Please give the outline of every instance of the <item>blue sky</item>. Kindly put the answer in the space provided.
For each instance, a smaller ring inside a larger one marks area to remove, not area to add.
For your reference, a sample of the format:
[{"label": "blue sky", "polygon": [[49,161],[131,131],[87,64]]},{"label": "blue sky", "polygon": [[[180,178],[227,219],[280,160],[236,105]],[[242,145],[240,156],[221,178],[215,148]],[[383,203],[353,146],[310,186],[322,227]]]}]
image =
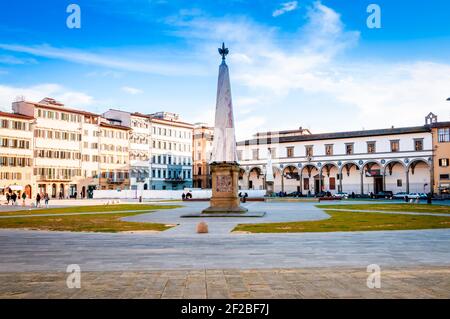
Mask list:
[{"label": "blue sky", "polygon": [[[440,120],[450,120],[450,102],[444,102],[450,94],[450,23],[448,17],[450,2],[443,0],[418,1],[392,0],[335,0],[309,1],[220,0],[212,1],[116,0],[74,0],[8,1],[0,0],[0,108],[7,111],[17,95],[30,100],[38,100],[46,96],[52,96],[69,105],[100,113],[111,108],[149,113],[161,110],[177,112],[188,122],[213,122],[218,65],[221,61],[216,49],[224,40],[230,49],[228,61],[230,68],[238,138],[248,137],[256,131],[308,127],[314,132],[336,131],[422,124],[424,116],[430,111],[437,113]],[[81,7],[81,29],[69,29],[66,25],[66,7],[73,2]],[[369,29],[366,25],[367,5],[377,3],[381,9],[381,29]]]}]

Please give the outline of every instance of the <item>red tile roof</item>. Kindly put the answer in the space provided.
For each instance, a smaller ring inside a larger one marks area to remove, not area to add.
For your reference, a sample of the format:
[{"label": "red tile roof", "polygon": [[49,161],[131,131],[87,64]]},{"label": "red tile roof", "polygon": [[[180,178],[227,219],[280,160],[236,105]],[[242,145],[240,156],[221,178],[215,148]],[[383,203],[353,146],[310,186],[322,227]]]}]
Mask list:
[{"label": "red tile roof", "polygon": [[3,117],[7,117],[20,119],[29,120],[33,120],[36,118],[25,115],[14,113],[4,112],[0,111],[0,116]]}]

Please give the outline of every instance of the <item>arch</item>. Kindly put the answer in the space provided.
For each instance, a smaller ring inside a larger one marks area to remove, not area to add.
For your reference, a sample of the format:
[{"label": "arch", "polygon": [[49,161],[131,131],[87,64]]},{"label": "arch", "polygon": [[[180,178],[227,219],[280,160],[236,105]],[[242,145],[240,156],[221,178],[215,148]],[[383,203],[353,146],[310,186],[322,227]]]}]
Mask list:
[{"label": "arch", "polygon": [[283,168],[282,173],[284,178],[289,179],[297,179],[298,181],[299,175],[299,171],[297,167],[293,165],[287,165],[287,166]]},{"label": "arch", "polygon": [[339,167],[336,163],[332,162],[327,162],[323,164],[320,168],[320,172],[322,172],[324,168],[326,168],[330,170],[331,170],[332,167],[334,167],[338,170],[338,174],[340,172],[340,168]]},{"label": "arch", "polygon": [[384,165],[383,169],[383,173],[386,174],[386,172],[387,168],[390,172],[390,175],[392,175],[392,170],[395,166],[396,164],[400,164],[405,170],[406,168],[406,166],[403,161],[402,161],[398,159],[394,159],[387,161]]},{"label": "arch", "polygon": [[426,160],[422,158],[414,158],[416,159],[412,159],[408,164],[407,167],[408,171],[410,168],[414,168],[417,164],[421,162],[426,164],[429,168],[430,167],[430,163]]},{"label": "arch", "polygon": [[59,195],[60,199],[64,199],[65,196],[64,185],[62,182],[60,185],[60,191]]},{"label": "arch", "polygon": [[381,170],[383,168],[383,164],[382,166],[381,162],[374,160],[368,160],[368,161],[362,164],[363,165],[359,167],[364,170],[364,168],[370,164],[375,164],[379,166]]},{"label": "arch", "polygon": [[262,169],[258,166],[252,166],[254,167],[250,167],[248,171],[249,174],[253,171],[257,172],[258,175],[261,175],[262,173]]},{"label": "arch", "polygon": [[300,175],[303,175],[304,170],[307,169],[308,173],[308,177],[309,176],[311,171],[313,170],[311,169],[316,169],[319,173],[319,168],[315,165],[311,163],[307,163],[309,164],[305,164],[300,170]]},{"label": "arch", "polygon": [[349,175],[349,171],[350,171],[352,166],[355,166],[356,168],[356,170],[358,170],[360,169],[360,165],[353,161],[347,161],[349,162],[342,163],[342,164],[339,168],[339,174],[342,174],[344,168],[346,168],[347,172],[347,175]]}]

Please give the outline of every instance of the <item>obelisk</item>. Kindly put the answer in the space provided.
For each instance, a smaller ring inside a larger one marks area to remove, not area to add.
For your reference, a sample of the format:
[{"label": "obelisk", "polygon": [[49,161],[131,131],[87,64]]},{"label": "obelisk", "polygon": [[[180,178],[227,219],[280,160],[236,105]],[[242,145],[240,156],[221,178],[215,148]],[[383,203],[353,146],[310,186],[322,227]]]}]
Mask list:
[{"label": "obelisk", "polygon": [[240,199],[238,195],[238,188],[239,166],[237,157],[236,146],[232,100],[228,66],[225,61],[226,56],[229,52],[223,43],[221,48],[217,49],[222,57],[222,62],[219,69],[215,116],[215,122],[212,155],[210,164],[212,176],[212,195],[209,207],[201,213],[244,213],[248,210],[240,206]]}]

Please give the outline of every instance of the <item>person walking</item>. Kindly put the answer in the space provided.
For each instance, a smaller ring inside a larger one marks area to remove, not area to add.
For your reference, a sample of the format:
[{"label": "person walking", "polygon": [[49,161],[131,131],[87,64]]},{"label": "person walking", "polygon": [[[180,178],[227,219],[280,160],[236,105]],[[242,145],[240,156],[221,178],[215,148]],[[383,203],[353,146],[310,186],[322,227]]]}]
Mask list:
[{"label": "person walking", "polygon": [[11,194],[7,193],[6,194],[7,205],[9,205],[10,199],[10,195]]},{"label": "person walking", "polygon": [[21,195],[22,199],[22,206],[25,206],[26,198],[27,197],[25,192],[22,192],[22,197]]},{"label": "person walking", "polygon": [[13,193],[11,196],[12,203],[10,203],[14,206],[16,205],[17,195],[16,193]]},{"label": "person walking", "polygon": [[48,193],[45,193],[44,195],[44,199],[45,207],[48,208],[49,198],[49,197]]},{"label": "person walking", "polygon": [[36,207],[40,207],[40,203],[41,197],[39,193],[37,193],[36,198]]}]

